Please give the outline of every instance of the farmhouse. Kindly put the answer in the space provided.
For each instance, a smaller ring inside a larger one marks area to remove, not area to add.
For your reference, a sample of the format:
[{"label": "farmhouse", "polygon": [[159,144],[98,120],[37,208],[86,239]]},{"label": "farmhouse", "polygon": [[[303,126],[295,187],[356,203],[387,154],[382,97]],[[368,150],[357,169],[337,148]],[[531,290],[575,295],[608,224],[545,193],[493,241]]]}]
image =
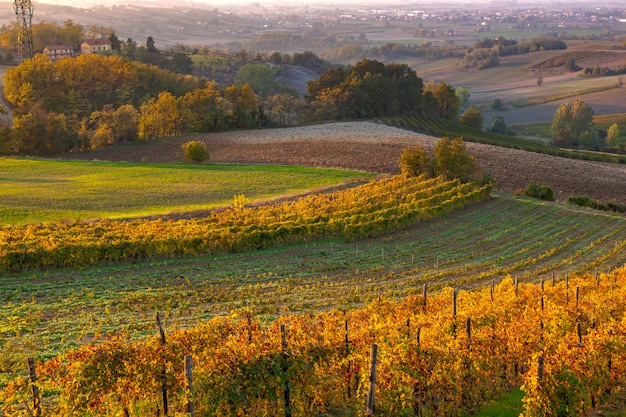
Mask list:
[{"label": "farmhouse", "polygon": [[89,39],[84,41],[81,45],[81,53],[84,54],[96,53],[104,51],[111,51],[111,42],[105,38],[100,39]]},{"label": "farmhouse", "polygon": [[55,61],[62,58],[70,57],[74,56],[74,52],[72,46],[68,45],[49,45],[44,47],[43,53],[49,57],[51,61]]}]

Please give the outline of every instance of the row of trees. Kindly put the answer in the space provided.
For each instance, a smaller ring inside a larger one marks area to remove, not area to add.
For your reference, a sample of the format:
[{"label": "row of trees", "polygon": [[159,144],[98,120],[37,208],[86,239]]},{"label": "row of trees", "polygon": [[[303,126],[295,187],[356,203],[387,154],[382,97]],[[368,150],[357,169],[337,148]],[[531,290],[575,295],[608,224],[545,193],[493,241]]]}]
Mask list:
[{"label": "row of trees", "polygon": [[14,154],[53,154],[99,147],[122,142],[176,135],[188,131],[204,132],[234,128],[253,128],[265,123],[258,98],[249,86],[233,85],[223,88],[195,77],[179,75],[150,65],[127,61],[119,57],[90,54],[71,59],[66,59],[53,62],[43,55],[38,55],[16,67],[9,68],[5,77],[5,97],[13,105],[14,127],[4,126],[0,132],[0,150]]},{"label": "row of trees", "polygon": [[468,49],[467,53],[464,59],[468,66],[475,67],[479,69],[483,69],[499,65],[501,56],[517,55],[544,50],[562,50],[567,48],[566,44],[563,40],[555,38],[540,38],[518,43],[517,41],[501,37],[493,39],[485,39],[474,44],[473,48]]},{"label": "row of trees", "polygon": [[291,91],[276,94],[275,70],[263,64],[244,64],[237,75],[235,84],[225,87],[188,75],[179,75],[152,65],[134,62],[119,57],[90,54],[52,62],[46,56],[40,55],[8,70],[5,79],[5,97],[13,105],[14,128],[4,127],[0,133],[0,146],[4,152],[20,154],[50,154],[101,147],[116,143],[176,135],[186,132],[207,132],[235,128],[256,128],[271,123],[285,125],[316,121],[375,117],[385,115],[428,115],[455,120],[459,118],[461,99],[453,87],[445,83],[425,83],[407,64],[385,64],[372,60],[364,60],[351,67],[332,67],[308,85],[308,94],[302,101]]},{"label": "row of trees", "polygon": [[308,83],[306,100],[313,120],[344,119],[376,117],[386,115],[408,115],[427,114],[456,120],[459,115],[460,103],[453,87],[444,82],[425,84],[408,65],[396,63],[386,64],[373,60],[365,59],[348,68],[338,67],[332,68],[325,72],[317,79]]},{"label": "row of trees", "polygon": [[623,152],[626,141],[621,137],[619,127],[617,123],[613,123],[607,130],[596,128],[593,122],[594,111],[583,100],[577,99],[572,104],[568,103],[564,103],[559,107],[555,113],[551,127],[553,135],[553,144],[560,147],[577,148],[618,152]]}]

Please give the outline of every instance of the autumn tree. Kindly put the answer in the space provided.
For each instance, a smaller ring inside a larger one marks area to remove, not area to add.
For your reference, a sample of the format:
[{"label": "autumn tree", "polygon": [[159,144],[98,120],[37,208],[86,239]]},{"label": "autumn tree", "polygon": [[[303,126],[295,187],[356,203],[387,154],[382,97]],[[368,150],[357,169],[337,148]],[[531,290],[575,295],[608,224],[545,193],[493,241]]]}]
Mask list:
[{"label": "autumn tree", "polygon": [[612,146],[616,146],[620,144],[621,142],[620,133],[618,125],[614,122],[609,128],[607,132],[607,145]]},{"label": "autumn tree", "polygon": [[460,105],[459,99],[455,92],[455,89],[449,84],[442,81],[438,83],[431,82],[426,85],[426,94],[430,95],[433,99],[428,99],[428,102],[433,104],[431,111],[434,111],[437,116],[451,120],[458,120],[459,117]]},{"label": "autumn tree", "polygon": [[424,149],[418,146],[410,146],[403,149],[398,162],[401,172],[406,176],[416,176],[424,174],[429,177],[432,173],[432,162]]},{"label": "autumn tree", "polygon": [[265,113],[271,121],[277,124],[285,126],[292,126],[298,124],[301,109],[303,105],[302,100],[289,94],[283,93],[269,96],[263,103]]},{"label": "autumn tree", "polygon": [[259,102],[251,87],[247,84],[242,86],[234,85],[227,87],[224,94],[227,101],[225,105],[233,127],[244,128],[249,128],[258,127],[259,123]]},{"label": "autumn tree", "polygon": [[474,105],[467,108],[463,114],[460,118],[460,122],[468,126],[472,127],[476,129],[482,130],[483,126],[483,116],[480,107]]},{"label": "autumn tree", "polygon": [[329,69],[316,80],[309,82],[305,99],[311,104],[310,112],[314,117],[365,118],[387,115],[410,114],[419,114],[423,111],[422,93],[424,84],[411,68],[404,64],[390,64],[386,65],[376,60],[365,59],[346,69],[338,67]]},{"label": "autumn tree", "polygon": [[570,107],[570,103],[564,103],[556,110],[553,120],[551,129],[553,134],[553,142],[556,146],[575,147],[580,146],[591,149],[599,149],[604,147],[593,125],[593,111],[582,99],[577,99]]},{"label": "autumn tree", "polygon": [[465,87],[459,87],[455,88],[455,93],[459,100],[459,105],[460,111],[464,111],[468,108],[469,108],[471,104],[470,101],[471,93],[469,89]]},{"label": "autumn tree", "polygon": [[154,139],[162,137],[178,135],[182,132],[182,122],[181,113],[178,100],[169,92],[165,91],[159,94],[157,99],[153,98],[141,106],[138,124],[138,133],[139,139]]},{"label": "autumn tree", "polygon": [[[33,42],[35,51],[42,52],[45,46],[58,44],[69,45],[75,50],[79,50],[82,42],[86,35],[83,26],[76,24],[71,20],[66,20],[61,27],[58,23],[41,21],[32,25]],[[17,23],[13,23],[5,27],[0,35],[0,43],[3,48],[13,50],[17,49]]]},{"label": "autumn tree", "polygon": [[491,121],[490,126],[486,130],[493,133],[502,134],[510,134],[515,133],[510,130],[503,116],[495,116]]},{"label": "autumn tree", "polygon": [[186,94],[182,98],[182,112],[185,130],[196,132],[210,132],[226,128],[227,124],[227,117],[224,108],[224,100],[222,94],[214,82],[210,82],[202,89],[197,89]]},{"label": "autumn tree", "polygon": [[395,97],[397,101],[397,106],[399,113],[414,114],[421,114],[423,110],[423,102],[422,98],[424,87],[423,80],[419,77],[413,69],[406,64],[394,63],[390,63],[385,66],[387,78],[391,80],[395,89]]},{"label": "autumn tree", "polygon": [[99,148],[114,144],[134,141],[138,139],[138,128],[139,113],[132,105],[127,104],[115,109],[111,106],[106,106],[103,110],[92,113],[89,121],[91,129],[90,140],[90,148]]},{"label": "autumn tree", "polygon": [[32,109],[30,113],[18,116],[14,118],[14,127],[15,131],[12,137],[13,143],[9,144],[15,153],[25,155],[49,155],[67,152],[74,148],[77,142],[77,135],[75,131],[68,122],[66,116],[62,114],[52,113],[47,113],[40,109]]},{"label": "autumn tree", "polygon": [[276,72],[271,68],[264,64],[245,64],[240,67],[235,76],[235,83],[241,86],[248,84],[260,97],[266,97],[271,93],[278,88],[279,84],[276,80]]},{"label": "autumn tree", "polygon": [[434,164],[434,170],[436,175],[442,175],[448,178],[457,178],[463,181],[470,180],[479,171],[473,156],[469,152],[462,139],[460,138],[451,139],[447,137],[443,137],[437,143],[434,152],[435,157]]}]

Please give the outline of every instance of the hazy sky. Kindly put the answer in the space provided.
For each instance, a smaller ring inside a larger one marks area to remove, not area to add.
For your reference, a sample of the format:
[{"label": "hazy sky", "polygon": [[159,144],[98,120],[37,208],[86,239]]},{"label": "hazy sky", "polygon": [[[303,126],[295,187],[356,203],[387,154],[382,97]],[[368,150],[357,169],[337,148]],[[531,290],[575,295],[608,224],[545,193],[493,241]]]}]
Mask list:
[{"label": "hazy sky", "polygon": [[[159,4],[169,6],[197,4],[199,6],[217,6],[259,3],[263,5],[281,4],[290,4],[295,6],[316,5],[334,5],[338,7],[352,5],[358,5],[383,6],[388,5],[425,7],[430,4],[439,5],[444,4],[453,7],[468,4],[488,6],[502,4],[522,6],[531,4],[540,5],[559,5],[563,7],[582,6],[591,7],[595,6],[622,7],[626,6],[626,0],[577,0],[564,2],[556,0],[505,0],[501,2],[494,0],[420,0],[343,0],[339,3],[331,0],[313,1],[307,2],[303,1],[283,0],[179,0],[172,1],[162,0],[150,0],[146,1],[132,0],[43,0],[39,3],[62,5],[69,5],[77,7],[89,7],[95,5],[111,5],[134,4],[142,5]],[[32,2],[36,5],[36,1]]]}]

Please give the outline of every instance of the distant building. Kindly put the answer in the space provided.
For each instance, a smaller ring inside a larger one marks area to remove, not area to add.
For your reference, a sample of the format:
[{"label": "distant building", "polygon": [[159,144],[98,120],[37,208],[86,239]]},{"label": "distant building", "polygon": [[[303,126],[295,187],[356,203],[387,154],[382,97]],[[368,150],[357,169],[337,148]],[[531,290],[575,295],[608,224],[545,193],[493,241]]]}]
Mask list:
[{"label": "distant building", "polygon": [[83,41],[81,45],[81,54],[87,54],[96,53],[104,51],[111,51],[111,41],[105,38],[100,39],[91,39]]},{"label": "distant building", "polygon": [[62,58],[73,57],[74,53],[72,46],[68,45],[50,45],[43,48],[43,53],[49,57],[51,61],[55,61]]}]

